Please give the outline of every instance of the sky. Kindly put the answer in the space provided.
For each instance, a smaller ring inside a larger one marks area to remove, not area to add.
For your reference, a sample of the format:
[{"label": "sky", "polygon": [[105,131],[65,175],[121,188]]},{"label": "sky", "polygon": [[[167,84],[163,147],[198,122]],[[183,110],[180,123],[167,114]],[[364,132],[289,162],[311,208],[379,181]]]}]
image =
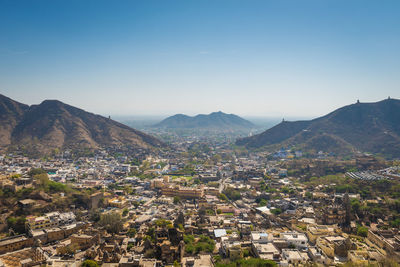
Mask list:
[{"label": "sky", "polygon": [[37,104],[46,99],[56,99],[89,111],[105,115],[156,115],[182,113],[190,115],[220,111],[247,116],[311,117],[323,115],[337,108],[357,102],[375,102],[389,97],[400,99],[400,1],[338,0],[212,0],[157,1],[149,0],[110,1],[96,0],[25,0],[0,0],[0,93],[26,104]]}]

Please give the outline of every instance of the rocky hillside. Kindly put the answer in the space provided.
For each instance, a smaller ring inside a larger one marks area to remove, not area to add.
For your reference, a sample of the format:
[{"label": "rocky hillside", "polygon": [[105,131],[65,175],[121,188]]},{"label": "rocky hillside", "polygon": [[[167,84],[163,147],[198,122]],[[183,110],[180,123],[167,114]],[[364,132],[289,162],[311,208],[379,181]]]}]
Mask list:
[{"label": "rocky hillside", "polygon": [[301,121],[291,122],[285,121],[257,135],[237,140],[236,144],[252,148],[275,148],[281,146],[293,146],[304,150],[332,152],[339,154],[346,154],[359,151],[364,152],[379,153],[388,157],[400,157],[400,100],[394,99],[388,99],[379,102],[371,103],[357,103],[340,108],[322,117],[308,121]]},{"label": "rocky hillside", "polygon": [[29,109],[29,105],[22,104],[0,94],[0,149],[4,149],[11,144],[12,136],[12,131],[21,120],[26,111]]},{"label": "rocky hillside", "polygon": [[92,149],[102,147],[122,145],[148,149],[159,147],[164,145],[160,140],[115,121],[96,114],[90,113],[78,108],[68,105],[56,100],[45,100],[41,104],[29,106],[16,102],[1,95],[0,102],[1,111],[0,116],[2,124],[0,130],[1,137],[0,142],[1,148],[17,148],[30,150],[34,149],[44,153],[49,152],[56,148],[70,148],[75,149],[88,148]]}]

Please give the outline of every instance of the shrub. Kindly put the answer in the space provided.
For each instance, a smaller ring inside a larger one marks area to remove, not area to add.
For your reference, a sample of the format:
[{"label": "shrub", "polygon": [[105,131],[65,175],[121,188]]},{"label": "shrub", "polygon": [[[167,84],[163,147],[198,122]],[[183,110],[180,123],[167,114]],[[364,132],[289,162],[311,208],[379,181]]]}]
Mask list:
[{"label": "shrub", "polygon": [[86,260],[82,263],[81,267],[99,267],[99,266],[96,261],[90,260]]},{"label": "shrub", "polygon": [[367,228],[363,226],[359,226],[357,229],[357,235],[364,237],[367,237],[368,233],[368,228]]}]

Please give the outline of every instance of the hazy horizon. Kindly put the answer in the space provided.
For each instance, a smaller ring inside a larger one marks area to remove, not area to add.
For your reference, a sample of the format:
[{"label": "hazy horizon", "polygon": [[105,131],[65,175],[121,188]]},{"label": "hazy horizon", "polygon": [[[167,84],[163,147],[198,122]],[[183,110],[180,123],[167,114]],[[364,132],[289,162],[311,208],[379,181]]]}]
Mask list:
[{"label": "hazy horizon", "polygon": [[400,99],[400,22],[398,18],[400,2],[396,1],[332,1],[235,1],[104,1],[32,1],[0,1],[0,72],[0,93],[26,104],[37,104],[46,99],[56,99],[94,113],[113,116],[132,115],[170,115],[181,113],[189,115],[206,114],[219,110],[237,115],[288,118],[312,118],[322,116],[336,109],[357,102],[375,102],[391,97]]},{"label": "hazy horizon", "polygon": [[[344,106],[339,106],[325,113],[314,115],[304,115],[300,114],[284,116],[283,109],[281,114],[277,113],[275,115],[270,113],[268,114],[245,114],[233,112],[229,112],[222,110],[212,110],[208,112],[198,112],[200,113],[190,112],[187,113],[183,112],[177,112],[173,113],[169,112],[151,113],[153,112],[145,113],[138,112],[134,114],[111,113],[97,112],[92,110],[86,109],[84,107],[75,105],[71,103],[66,102],[61,99],[44,99],[38,102],[33,103],[25,102],[19,100],[11,97],[9,95],[5,95],[5,96],[23,104],[32,105],[37,105],[46,100],[57,100],[69,105],[74,106],[78,108],[83,109],[88,112],[95,113],[104,116],[118,117],[120,119],[136,119],[141,120],[145,119],[156,120],[161,120],[174,115],[181,114],[189,116],[203,115],[207,115],[211,113],[220,111],[227,114],[234,114],[249,120],[267,119],[304,120],[312,119],[326,115],[341,107],[353,104],[355,104],[357,101],[343,105]],[[359,98],[360,103],[372,103],[382,101],[387,99],[388,97],[374,101],[361,101]],[[392,99],[395,99],[400,100],[400,99],[394,97],[388,96]]]}]

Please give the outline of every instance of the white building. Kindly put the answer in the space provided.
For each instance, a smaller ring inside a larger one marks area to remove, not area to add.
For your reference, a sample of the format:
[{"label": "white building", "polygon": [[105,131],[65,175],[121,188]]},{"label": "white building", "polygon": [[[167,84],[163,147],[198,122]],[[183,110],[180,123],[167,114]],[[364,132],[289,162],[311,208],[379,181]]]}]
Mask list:
[{"label": "white building", "polygon": [[287,241],[289,245],[292,245],[299,249],[307,249],[308,244],[308,240],[305,234],[296,232],[282,232],[284,233],[280,233],[280,238],[281,238]]}]

